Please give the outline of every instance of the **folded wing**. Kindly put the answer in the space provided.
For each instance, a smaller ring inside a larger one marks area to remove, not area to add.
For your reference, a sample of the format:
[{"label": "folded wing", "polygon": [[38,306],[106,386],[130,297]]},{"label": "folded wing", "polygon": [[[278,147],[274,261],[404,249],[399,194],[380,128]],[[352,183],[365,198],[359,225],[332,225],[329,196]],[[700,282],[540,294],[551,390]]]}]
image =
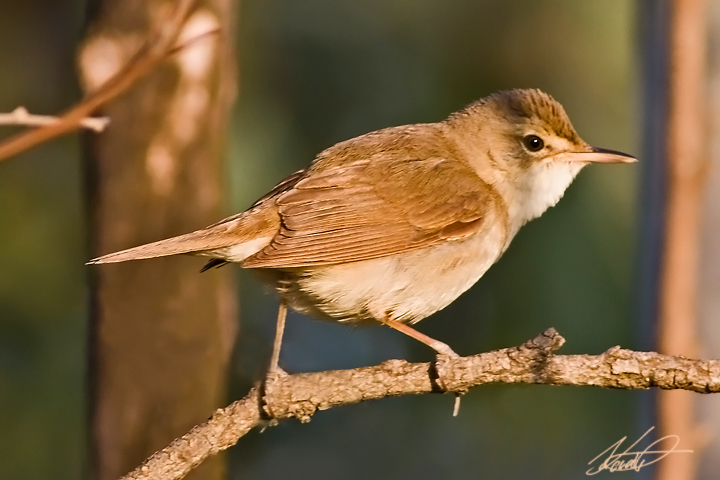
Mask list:
[{"label": "folded wing", "polygon": [[422,159],[394,159],[385,154],[343,166],[331,167],[316,173],[311,170],[292,188],[277,197],[276,202],[281,222],[279,232],[267,246],[243,262],[245,268],[286,268],[343,263],[381,257],[461,239],[482,230],[487,210],[496,208],[500,199],[494,190],[479,178],[471,168],[459,162],[437,157]]}]

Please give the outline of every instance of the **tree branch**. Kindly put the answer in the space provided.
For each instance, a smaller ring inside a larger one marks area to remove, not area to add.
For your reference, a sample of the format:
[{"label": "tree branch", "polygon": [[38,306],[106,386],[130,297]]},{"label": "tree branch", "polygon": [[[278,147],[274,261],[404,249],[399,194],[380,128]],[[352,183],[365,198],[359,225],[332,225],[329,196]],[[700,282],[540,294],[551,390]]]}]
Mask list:
[{"label": "tree branch", "polygon": [[[58,117],[43,115],[30,114],[25,107],[20,106],[9,113],[0,113],[0,125],[8,125],[31,126],[37,127],[54,124],[61,120]],[[110,121],[108,117],[87,117],[79,120],[79,126],[99,133],[103,131]]]},{"label": "tree branch", "polygon": [[206,458],[232,446],[244,435],[258,425],[273,425],[279,420],[295,417],[303,423],[308,422],[316,411],[383,397],[447,391],[463,394],[475,386],[490,383],[520,383],[558,385],[586,385],[624,389],[646,389],[652,387],[689,390],[701,393],[720,392],[720,360],[703,361],[659,354],[654,352],[638,352],[614,347],[599,355],[553,355],[565,339],[552,328],[523,345],[460,358],[442,358],[434,363],[411,363],[401,360],[390,360],[376,366],[345,370],[298,374],[279,377],[268,385],[269,394],[263,399],[261,386],[253,388],[246,397],[216,411],[212,417],[149,458],[139,467],[120,480],[174,480],[182,478]]},{"label": "tree branch", "polygon": [[96,90],[90,93],[78,103],[59,116],[56,122],[18,134],[0,143],[0,162],[51,139],[76,130],[84,119],[91,115],[100,107],[125,92],[140,79],[145,76],[170,55],[176,51],[175,43],[183,26],[195,7],[196,0],[177,0],[174,9],[168,18],[130,60]]}]

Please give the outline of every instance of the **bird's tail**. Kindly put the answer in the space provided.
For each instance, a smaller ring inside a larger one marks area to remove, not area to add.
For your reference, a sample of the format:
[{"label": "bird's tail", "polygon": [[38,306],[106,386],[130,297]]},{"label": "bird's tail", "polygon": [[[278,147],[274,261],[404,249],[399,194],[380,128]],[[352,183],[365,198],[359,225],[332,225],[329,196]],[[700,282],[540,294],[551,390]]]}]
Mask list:
[{"label": "bird's tail", "polygon": [[224,232],[219,232],[212,229],[202,229],[194,232],[108,254],[91,260],[86,264],[117,263],[132,260],[145,259],[180,254],[192,253],[201,255],[206,252],[211,255],[210,251],[229,247],[240,242],[239,239]]},{"label": "bird's tail", "polygon": [[[192,254],[211,257],[232,262],[240,262],[264,248],[270,243],[280,227],[280,220],[273,202],[269,201],[271,197],[291,187],[301,178],[303,172],[299,171],[289,177],[278,185],[267,195],[254,204],[249,210],[229,217],[204,229],[109,254],[90,260],[87,264],[113,263],[181,254]],[[212,267],[218,262],[212,262]]]}]

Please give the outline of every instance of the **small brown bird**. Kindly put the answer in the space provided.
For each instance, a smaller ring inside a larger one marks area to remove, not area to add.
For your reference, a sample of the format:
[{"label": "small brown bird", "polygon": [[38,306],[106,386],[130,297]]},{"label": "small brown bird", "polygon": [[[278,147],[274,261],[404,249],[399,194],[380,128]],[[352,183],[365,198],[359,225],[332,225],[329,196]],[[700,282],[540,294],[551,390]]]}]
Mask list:
[{"label": "small brown bird", "polygon": [[246,211],[194,232],[99,257],[88,263],[108,263],[178,254],[192,254],[213,257],[203,270],[232,261],[252,270],[279,292],[281,301],[270,373],[276,372],[287,306],[312,316],[341,322],[378,321],[422,341],[441,354],[457,356],[450,347],[408,326],[447,306],[474,283],[499,259],[521,226],[557,203],[580,170],[589,163],[624,163],[636,161],[631,155],[590,146],[577,135],[561,105],[541,90],[514,90],[495,93],[474,103],[439,123],[407,125],[380,130],[337,144],[320,153],[309,167],[288,177]]}]

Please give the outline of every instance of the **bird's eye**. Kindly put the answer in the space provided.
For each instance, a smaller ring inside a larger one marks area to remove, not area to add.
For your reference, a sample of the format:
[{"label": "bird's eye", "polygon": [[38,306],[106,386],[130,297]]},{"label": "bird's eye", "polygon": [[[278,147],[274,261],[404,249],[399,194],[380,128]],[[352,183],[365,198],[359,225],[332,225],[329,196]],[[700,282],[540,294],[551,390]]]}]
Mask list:
[{"label": "bird's eye", "polygon": [[533,152],[537,152],[543,149],[545,145],[543,140],[539,136],[532,134],[523,137],[523,144],[528,151]]}]

